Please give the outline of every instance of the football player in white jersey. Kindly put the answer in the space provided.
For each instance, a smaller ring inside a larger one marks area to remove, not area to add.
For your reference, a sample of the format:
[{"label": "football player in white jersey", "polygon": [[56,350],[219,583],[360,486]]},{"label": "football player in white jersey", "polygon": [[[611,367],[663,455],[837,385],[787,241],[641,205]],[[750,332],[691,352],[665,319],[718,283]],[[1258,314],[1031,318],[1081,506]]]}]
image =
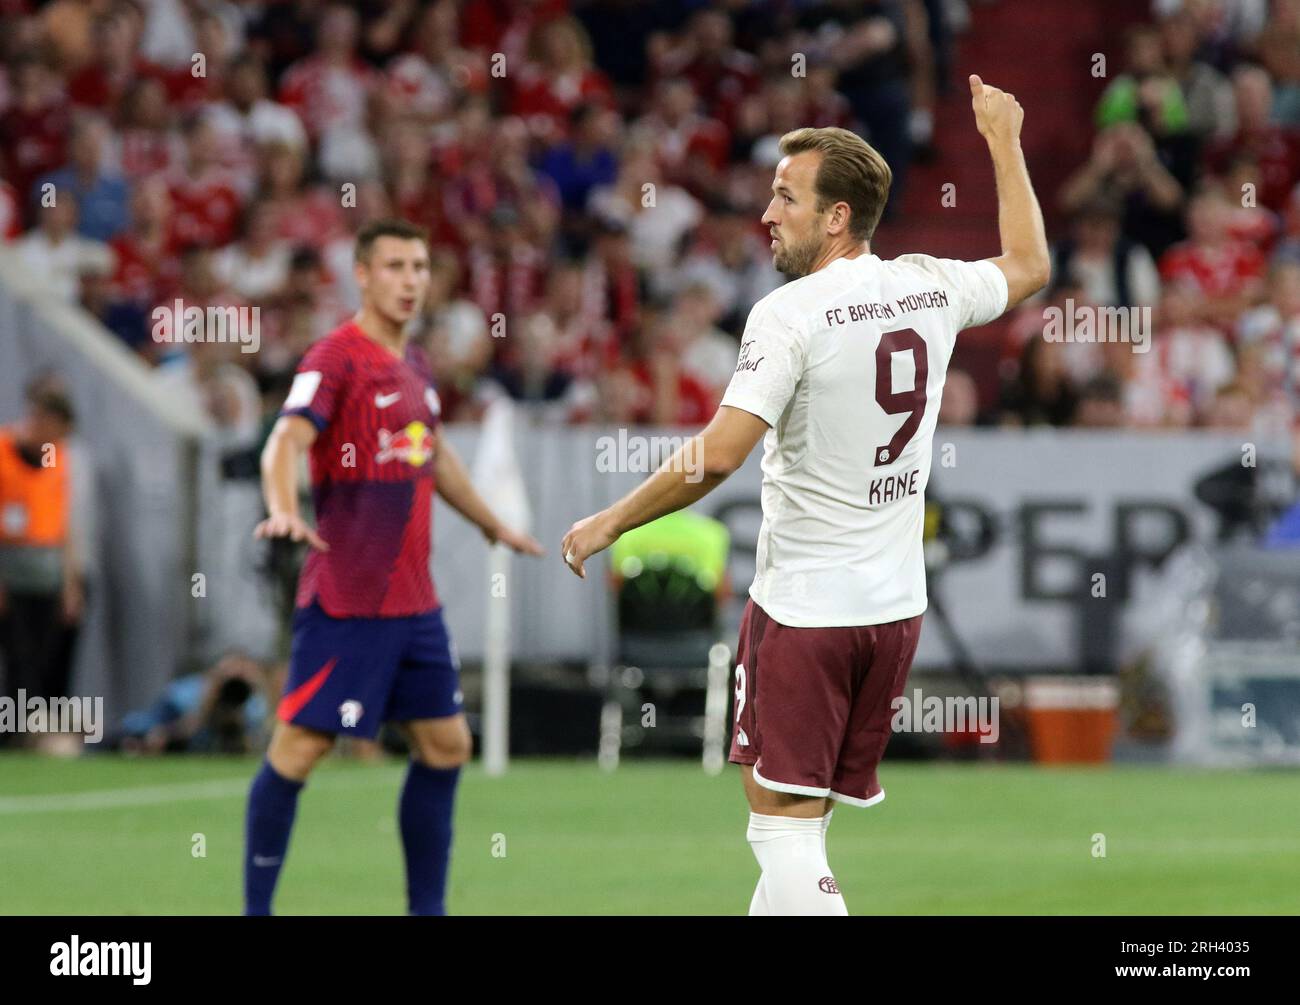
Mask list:
[{"label": "football player in white jersey", "polygon": [[747,837],[762,870],[749,914],[846,914],[845,905],[825,856],[825,836],[834,801],[866,807],[885,797],[875,773],[890,734],[891,703],[904,689],[927,601],[922,549],[924,494],[946,370],[959,330],[990,322],[1046,285],[1051,270],[1043,222],[1019,143],[1024,110],[1012,95],[970,77],[975,123],[988,145],[996,176],[1002,255],[973,263],[914,254],[885,262],[871,253],[870,241],[888,196],[892,172],[879,154],[858,136],[838,128],[800,129],[784,135],[765,222],[771,230],[774,265],[794,279],[753,306],[743,335],[736,371],[714,418],[696,439],[632,492],[609,508],[572,525],[560,553],[573,572],[585,577],[584,562],[633,528],[696,502],[740,466],[763,438],[762,525],[757,552],[757,571],[743,618],[737,655],[735,721],[730,759],[740,765],[751,814]]}]

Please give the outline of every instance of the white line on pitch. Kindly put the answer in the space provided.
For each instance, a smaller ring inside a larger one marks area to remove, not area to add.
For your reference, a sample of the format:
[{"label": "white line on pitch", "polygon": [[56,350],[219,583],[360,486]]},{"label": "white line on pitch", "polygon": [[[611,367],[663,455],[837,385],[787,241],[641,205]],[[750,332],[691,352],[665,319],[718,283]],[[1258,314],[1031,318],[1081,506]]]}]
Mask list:
[{"label": "white line on pitch", "polygon": [[[0,797],[0,815],[28,814],[109,809],[154,805],[172,802],[230,798],[246,795],[253,777],[251,773],[245,777],[99,790],[76,793],[42,794],[27,796]],[[346,787],[373,784],[376,779],[370,772],[350,772],[345,775],[324,775],[311,781],[311,789]]]}]

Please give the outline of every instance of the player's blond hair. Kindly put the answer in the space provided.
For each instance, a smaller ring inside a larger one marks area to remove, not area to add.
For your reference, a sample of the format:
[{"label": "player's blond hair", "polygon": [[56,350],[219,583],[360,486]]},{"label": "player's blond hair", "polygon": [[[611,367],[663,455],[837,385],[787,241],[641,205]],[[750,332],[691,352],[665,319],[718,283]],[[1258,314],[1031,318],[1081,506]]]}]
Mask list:
[{"label": "player's blond hair", "polygon": [[892,181],[892,171],[880,153],[855,133],[838,127],[805,127],[786,133],[779,142],[780,153],[785,157],[813,150],[823,155],[816,174],[814,189],[817,197],[816,210],[822,212],[839,201],[846,203],[851,211],[849,230],[851,236],[860,241],[870,240],[877,226],[887,201]]}]

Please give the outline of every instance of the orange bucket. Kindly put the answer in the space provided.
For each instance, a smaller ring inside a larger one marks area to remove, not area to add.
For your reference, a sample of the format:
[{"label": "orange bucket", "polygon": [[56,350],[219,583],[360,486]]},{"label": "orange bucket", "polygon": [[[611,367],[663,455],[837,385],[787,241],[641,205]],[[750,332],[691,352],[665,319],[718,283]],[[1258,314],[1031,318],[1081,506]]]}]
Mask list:
[{"label": "orange bucket", "polygon": [[1117,730],[1119,689],[1116,683],[1107,677],[1033,677],[1025,683],[1024,706],[1033,758],[1040,763],[1102,763],[1110,761],[1114,736]]}]

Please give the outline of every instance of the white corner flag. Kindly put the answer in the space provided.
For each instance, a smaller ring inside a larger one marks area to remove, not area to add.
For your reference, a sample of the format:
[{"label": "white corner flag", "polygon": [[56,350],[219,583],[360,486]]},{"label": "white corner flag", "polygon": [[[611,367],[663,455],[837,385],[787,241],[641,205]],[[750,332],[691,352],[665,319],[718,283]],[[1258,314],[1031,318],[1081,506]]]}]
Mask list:
[{"label": "white corner flag", "polygon": [[[483,763],[487,775],[502,775],[508,763],[509,690],[510,686],[510,603],[508,585],[511,551],[498,543],[489,549],[488,566],[489,601],[486,614],[483,680]],[[524,484],[514,447],[514,404],[504,395],[492,402],[485,413],[471,476],[478,491],[507,525],[523,532],[529,531],[531,516]]]}]

